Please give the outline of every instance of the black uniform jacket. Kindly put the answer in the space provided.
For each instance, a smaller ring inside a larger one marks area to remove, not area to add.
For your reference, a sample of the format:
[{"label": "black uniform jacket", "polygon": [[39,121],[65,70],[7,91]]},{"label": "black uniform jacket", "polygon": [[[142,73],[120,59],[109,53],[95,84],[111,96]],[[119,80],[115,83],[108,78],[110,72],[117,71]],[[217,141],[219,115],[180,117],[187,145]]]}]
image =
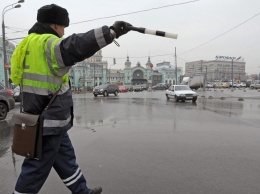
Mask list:
[{"label": "black uniform jacket", "polygon": [[[95,54],[99,50],[101,49],[95,36],[95,32],[94,29],[85,33],[73,34],[62,40],[60,44],[61,55],[65,66],[72,66],[77,63]],[[49,108],[49,109],[42,114],[42,118],[49,120],[53,120],[54,122],[62,120],[63,121],[70,119],[70,121],[67,125],[58,127],[47,127],[43,128],[43,135],[52,135],[59,134],[66,130],[70,129],[73,125],[73,108],[72,93],[71,88],[61,95],[57,95],[56,99]],[[41,114],[43,110],[46,106],[50,100],[51,96],[44,96],[38,95],[31,93],[23,92],[23,107],[24,111],[29,113],[36,114]],[[29,33],[47,34],[55,34],[58,38],[58,35],[49,25],[37,22],[29,31]],[[105,45],[103,47],[111,43],[113,40],[111,36],[110,31],[108,26],[101,27],[105,41]]]}]

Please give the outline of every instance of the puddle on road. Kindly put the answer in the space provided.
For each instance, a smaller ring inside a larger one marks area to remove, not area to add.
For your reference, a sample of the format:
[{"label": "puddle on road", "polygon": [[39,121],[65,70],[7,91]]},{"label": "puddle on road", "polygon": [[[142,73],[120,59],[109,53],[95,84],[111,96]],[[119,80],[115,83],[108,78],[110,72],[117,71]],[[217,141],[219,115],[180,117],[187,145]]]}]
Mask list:
[{"label": "puddle on road", "polygon": [[244,102],[232,101],[227,101],[216,99],[217,100],[209,99],[203,99],[203,98],[198,100],[198,107],[203,109],[224,115],[231,116],[237,116],[242,115],[244,106],[243,103]]},{"label": "puddle on road", "polygon": [[7,164],[11,161],[8,159],[4,157],[7,156],[11,156],[11,160],[14,170],[15,174],[17,172],[16,167],[16,160],[17,162],[16,155],[12,152],[11,148],[13,137],[13,125],[11,125],[6,121],[8,120],[2,120],[4,121],[0,121],[0,158],[3,163]]},{"label": "puddle on road", "polygon": [[[170,109],[172,115],[172,111],[178,111],[182,109],[195,110],[197,109],[209,111],[231,117],[232,116],[241,116],[245,112],[244,107],[244,101],[240,102],[235,99],[215,99],[199,98],[195,104],[190,101],[182,102],[176,102],[173,100],[167,100],[163,98],[122,98],[110,97],[108,98],[80,99],[76,99],[76,106],[80,112],[80,115],[76,115],[74,123],[78,126],[91,130],[95,129],[99,126],[106,125],[114,125],[118,122],[124,122],[126,118],[131,119],[139,119],[136,117],[140,116],[144,119],[153,119],[153,117],[159,118],[163,115],[167,114]],[[115,115],[109,115],[109,111],[113,111],[114,107],[119,114]],[[94,101],[94,104],[89,102]],[[84,104],[84,109],[82,108]]]},{"label": "puddle on road", "polygon": [[175,108],[196,109],[196,103],[186,102],[188,103],[176,103],[173,101],[169,101],[165,98],[162,99],[158,98],[119,98],[111,97],[105,98],[101,98],[87,99],[75,99],[75,107],[74,128],[78,127],[89,130],[95,130],[101,126],[108,126],[115,127],[116,125],[127,124],[130,122],[140,120],[140,121],[145,120],[145,121],[163,117],[164,120],[166,115],[171,115]]},{"label": "puddle on road", "polygon": [[[235,99],[227,99],[223,100],[219,99],[198,98],[197,103],[185,102],[174,102],[176,101],[157,98],[112,98],[106,99],[107,98],[84,99],[74,99],[76,105],[74,123],[74,127],[78,126],[94,132],[100,126],[108,125],[114,127],[120,124],[127,124],[127,122],[138,119],[138,118],[147,120],[156,118],[160,118],[168,113],[172,115],[176,111],[183,109],[194,110],[202,110],[209,111],[231,117],[232,116],[247,117],[244,115],[250,115],[250,119],[256,119],[257,115],[253,115],[250,112],[258,113],[260,108],[259,102],[254,100],[250,101],[248,100],[240,102]],[[8,152],[10,152],[10,148],[12,140],[13,128],[6,120],[0,121],[0,158]],[[117,110],[116,114],[112,111],[111,105]],[[89,101],[95,102],[94,104]]]},{"label": "puddle on road", "polygon": [[[94,119],[87,121],[81,116],[75,116],[74,121],[74,128],[78,126],[79,127],[83,127],[87,129],[92,130],[94,132],[96,132],[94,128],[96,127],[105,125],[104,120],[101,119],[93,120]],[[116,121],[112,122],[110,122],[111,126],[113,124],[116,124]]]},{"label": "puddle on road", "polygon": [[0,122],[0,158],[6,153],[8,152],[11,146],[13,134],[13,127],[9,125],[7,121],[5,120],[1,121]]}]

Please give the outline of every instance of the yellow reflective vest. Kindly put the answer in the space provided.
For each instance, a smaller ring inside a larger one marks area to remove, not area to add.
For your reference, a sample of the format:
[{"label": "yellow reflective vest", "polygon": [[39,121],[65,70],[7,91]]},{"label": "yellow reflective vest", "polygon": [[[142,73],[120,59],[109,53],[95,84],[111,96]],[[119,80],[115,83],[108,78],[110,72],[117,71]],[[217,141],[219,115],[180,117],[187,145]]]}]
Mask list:
[{"label": "yellow reflective vest", "polygon": [[62,85],[60,93],[66,92],[69,88],[69,77],[68,72],[70,67],[66,67],[63,62],[61,54],[59,45],[62,39],[52,34],[40,34],[32,33],[25,38],[19,45],[15,50],[12,56],[11,61],[11,79],[15,85],[21,84],[24,92],[32,93],[40,95],[49,95],[55,93]]}]

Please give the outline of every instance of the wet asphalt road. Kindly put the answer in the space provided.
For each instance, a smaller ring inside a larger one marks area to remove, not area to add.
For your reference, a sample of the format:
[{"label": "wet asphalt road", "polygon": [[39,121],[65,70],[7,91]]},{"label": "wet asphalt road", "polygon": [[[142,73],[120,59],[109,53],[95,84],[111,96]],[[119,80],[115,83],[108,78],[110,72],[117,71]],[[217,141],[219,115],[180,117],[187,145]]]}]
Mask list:
[{"label": "wet asphalt road", "polygon": [[[94,98],[92,94],[85,94],[74,95],[75,112],[74,127],[69,131],[77,156],[77,161],[87,180],[89,187],[102,185],[104,194],[194,194],[260,194],[260,156],[259,152],[260,144],[260,93],[255,90],[237,90],[233,92],[229,90],[205,91],[199,91],[198,103],[167,101],[164,92],[139,92],[123,93],[118,96],[100,97]],[[13,156],[10,149],[12,138],[12,132],[9,120],[13,112],[19,111],[18,103],[16,109],[11,111],[6,120],[0,122],[0,194],[12,193],[23,158],[18,156]],[[39,194],[66,194],[70,193],[53,170]],[[238,101],[239,97],[244,101]]]}]

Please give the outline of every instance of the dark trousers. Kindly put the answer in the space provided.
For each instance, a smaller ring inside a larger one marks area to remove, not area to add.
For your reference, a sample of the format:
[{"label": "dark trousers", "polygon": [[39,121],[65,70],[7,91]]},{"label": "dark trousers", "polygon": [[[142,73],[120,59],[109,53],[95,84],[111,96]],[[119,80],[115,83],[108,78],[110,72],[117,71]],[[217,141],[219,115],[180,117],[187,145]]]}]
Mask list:
[{"label": "dark trousers", "polygon": [[71,190],[73,194],[81,193],[84,194],[89,192],[89,191],[86,185],[86,181],[79,167],[76,163],[76,159],[74,150],[67,132],[62,133],[64,134],[48,136],[43,136],[43,156],[42,160],[29,159],[25,159],[22,165],[22,169],[19,177],[16,184],[15,191],[21,193],[26,193],[35,194],[39,192],[50,172],[52,167],[53,167],[60,177],[66,186]]}]

